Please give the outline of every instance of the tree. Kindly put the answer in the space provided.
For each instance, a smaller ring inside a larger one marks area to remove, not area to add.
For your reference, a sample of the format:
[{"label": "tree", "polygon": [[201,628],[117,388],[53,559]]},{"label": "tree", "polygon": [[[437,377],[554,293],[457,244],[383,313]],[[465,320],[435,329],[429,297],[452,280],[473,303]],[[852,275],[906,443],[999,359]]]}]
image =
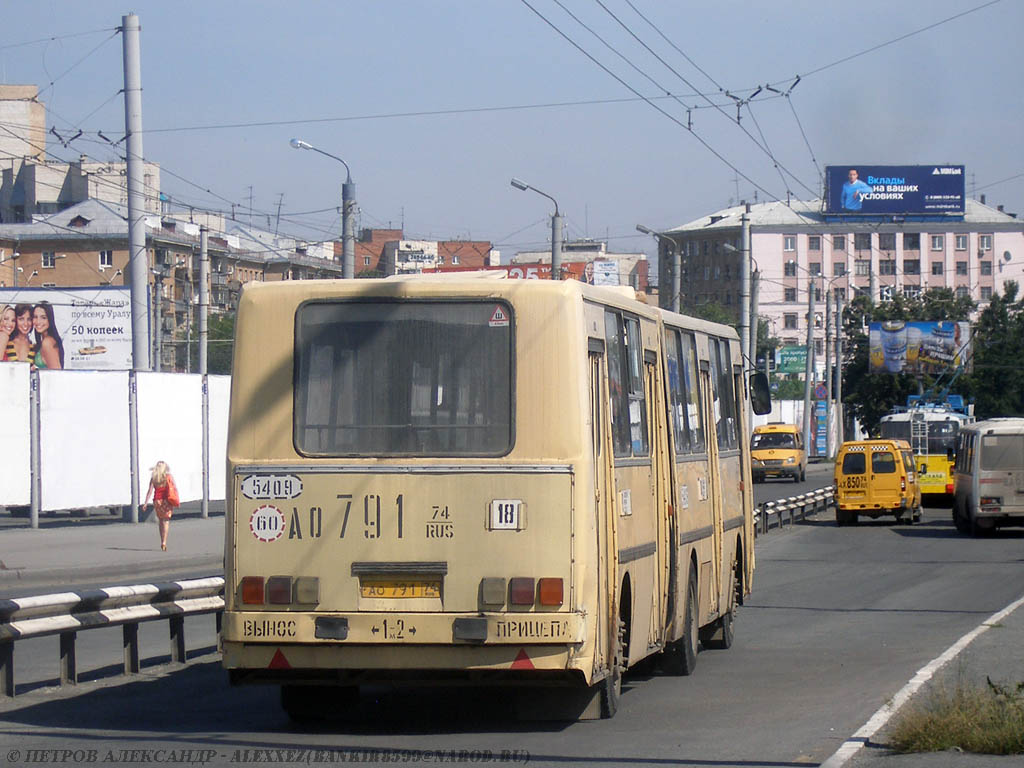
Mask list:
[{"label": "tree", "polygon": [[736,327],[737,323],[736,317],[732,310],[717,302],[711,301],[685,308],[686,314],[708,321]]},{"label": "tree", "polygon": [[1024,322],[1024,297],[1018,298],[1018,285],[1013,281],[1006,281],[1004,295],[994,294],[987,308],[982,312],[973,331],[973,373],[961,379],[961,386],[975,400],[975,415],[980,419],[1001,416],[1018,415],[1024,413]]},{"label": "tree", "polygon": [[975,307],[974,301],[966,297],[957,297],[950,288],[930,289],[917,297],[908,297],[898,294],[892,299],[875,304],[865,295],[856,296],[844,309],[843,320],[844,346],[843,399],[848,415],[856,418],[868,432],[875,432],[882,417],[891,411],[894,406],[905,404],[908,395],[921,393],[937,384],[935,377],[927,375],[916,376],[908,374],[873,374],[869,372],[869,340],[866,330],[868,322],[882,322],[891,320],[914,321],[966,321]]},{"label": "tree", "polygon": [[[212,374],[227,375],[231,374],[234,342],[235,312],[210,314],[208,321],[208,351],[207,355],[208,373]],[[187,344],[190,357],[190,370],[198,373],[199,343],[198,317],[191,323],[191,336]]]}]

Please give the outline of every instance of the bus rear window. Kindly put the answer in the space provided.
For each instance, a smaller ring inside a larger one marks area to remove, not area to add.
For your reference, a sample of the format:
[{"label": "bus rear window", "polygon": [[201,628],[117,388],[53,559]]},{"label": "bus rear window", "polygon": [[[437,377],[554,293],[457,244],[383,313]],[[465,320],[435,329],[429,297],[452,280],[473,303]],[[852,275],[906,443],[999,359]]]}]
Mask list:
[{"label": "bus rear window", "polygon": [[986,435],[982,437],[980,462],[982,470],[1017,470],[1024,469],[1024,435],[1004,434],[1006,435]]},{"label": "bus rear window", "polygon": [[497,456],[506,454],[512,446],[512,310],[506,303],[491,301],[318,302],[305,304],[296,312],[294,436],[297,450],[306,455],[345,456]]}]

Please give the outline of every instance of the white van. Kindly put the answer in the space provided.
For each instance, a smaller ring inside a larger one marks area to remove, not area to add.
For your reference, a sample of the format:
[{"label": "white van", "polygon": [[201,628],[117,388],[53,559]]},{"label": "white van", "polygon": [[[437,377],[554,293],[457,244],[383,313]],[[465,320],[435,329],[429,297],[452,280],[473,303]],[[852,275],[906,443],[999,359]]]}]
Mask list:
[{"label": "white van", "polygon": [[958,531],[976,536],[1003,526],[1024,526],[1024,418],[995,418],[966,426],[960,431],[954,468],[955,492],[952,514],[954,523]]}]

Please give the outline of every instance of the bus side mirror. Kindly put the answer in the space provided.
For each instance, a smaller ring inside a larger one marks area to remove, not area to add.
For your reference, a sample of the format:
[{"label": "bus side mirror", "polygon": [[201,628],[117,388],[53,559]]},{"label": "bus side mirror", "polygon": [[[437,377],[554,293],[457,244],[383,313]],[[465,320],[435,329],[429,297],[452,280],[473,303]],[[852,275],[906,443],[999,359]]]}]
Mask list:
[{"label": "bus side mirror", "polygon": [[947,447],[946,452],[946,457],[949,462],[953,462],[955,457],[953,447]]},{"label": "bus side mirror", "polygon": [[767,375],[762,372],[757,372],[750,375],[750,393],[753,412],[758,415],[763,415],[770,414],[772,409],[770,389]]}]

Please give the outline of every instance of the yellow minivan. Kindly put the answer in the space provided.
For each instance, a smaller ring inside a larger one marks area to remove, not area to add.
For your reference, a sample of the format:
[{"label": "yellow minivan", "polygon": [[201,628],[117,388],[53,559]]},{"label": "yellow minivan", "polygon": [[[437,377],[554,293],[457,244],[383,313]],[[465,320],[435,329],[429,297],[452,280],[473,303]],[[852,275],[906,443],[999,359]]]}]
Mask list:
[{"label": "yellow minivan", "polygon": [[754,482],[763,482],[766,477],[791,477],[796,483],[805,480],[807,459],[802,436],[799,429],[796,425],[780,423],[772,423],[755,427],[751,445],[752,475]]},{"label": "yellow minivan", "polygon": [[911,448],[906,440],[877,439],[873,440],[843,442],[835,466],[836,520],[839,526],[855,524],[861,515],[875,519],[887,515],[894,515],[898,523],[913,523],[921,519],[921,494]]}]

